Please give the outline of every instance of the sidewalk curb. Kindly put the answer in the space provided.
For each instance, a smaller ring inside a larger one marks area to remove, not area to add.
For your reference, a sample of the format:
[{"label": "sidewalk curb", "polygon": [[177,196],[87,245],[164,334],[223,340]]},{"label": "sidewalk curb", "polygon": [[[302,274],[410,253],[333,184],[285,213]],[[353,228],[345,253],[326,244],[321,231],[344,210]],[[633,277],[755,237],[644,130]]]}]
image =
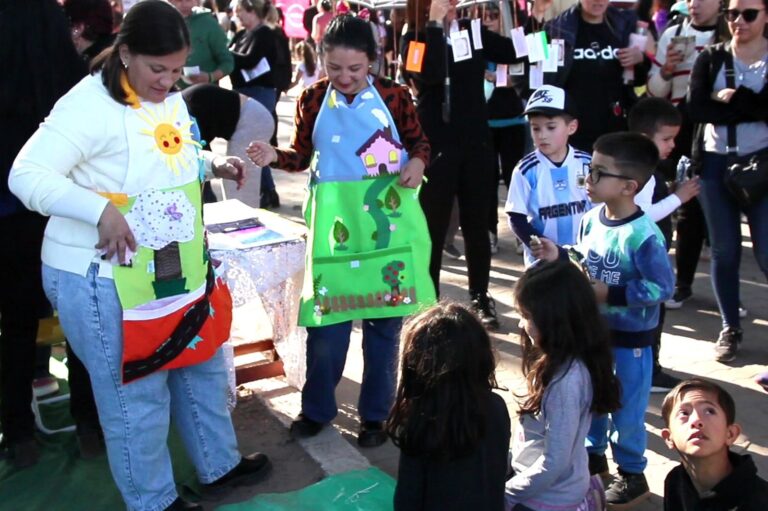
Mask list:
[{"label": "sidewalk curb", "polygon": [[[371,466],[369,461],[356,449],[345,440],[337,429],[331,424],[323,429],[316,437],[302,439],[298,441],[307,454],[317,462],[325,476],[356,470],[366,469]],[[301,407],[301,392],[287,383],[284,378],[271,378],[248,383],[243,385],[265,404],[270,413],[282,423],[288,429],[293,419],[299,414]]]}]

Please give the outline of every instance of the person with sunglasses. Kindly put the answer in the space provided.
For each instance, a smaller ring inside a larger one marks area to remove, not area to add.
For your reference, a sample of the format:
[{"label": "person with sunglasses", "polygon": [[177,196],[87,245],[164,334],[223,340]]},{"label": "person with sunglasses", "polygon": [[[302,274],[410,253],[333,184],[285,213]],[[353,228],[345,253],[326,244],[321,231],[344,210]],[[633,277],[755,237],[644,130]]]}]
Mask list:
[{"label": "person with sunglasses", "polygon": [[[712,246],[711,277],[721,316],[723,328],[715,346],[715,358],[723,363],[733,360],[743,337],[739,313],[739,272],[742,239],[740,226],[742,213],[747,215],[755,258],[763,274],[768,278],[768,197],[764,197],[747,208],[741,208],[724,184],[730,149],[735,149],[738,156],[768,149],[768,88],[766,84],[766,71],[768,67],[768,39],[764,36],[768,20],[766,0],[730,0],[725,15],[732,38],[731,42],[712,46],[698,56],[691,77],[688,107],[691,119],[700,124],[694,141],[692,158],[701,177],[702,190],[699,197],[704,213]],[[727,59],[732,61],[734,86],[729,86],[726,74]],[[728,126],[735,126],[735,144],[728,142]]]}]

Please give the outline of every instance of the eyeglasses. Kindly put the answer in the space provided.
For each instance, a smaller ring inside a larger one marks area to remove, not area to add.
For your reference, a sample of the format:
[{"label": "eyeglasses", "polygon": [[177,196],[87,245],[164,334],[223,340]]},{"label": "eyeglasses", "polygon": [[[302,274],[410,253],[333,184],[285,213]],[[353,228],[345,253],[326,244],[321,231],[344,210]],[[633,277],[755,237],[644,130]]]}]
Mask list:
[{"label": "eyeglasses", "polygon": [[589,173],[588,177],[593,184],[597,184],[601,178],[606,177],[611,177],[624,180],[633,180],[634,178],[617,174],[607,172],[599,168],[594,167],[590,165],[588,167]]},{"label": "eyeglasses", "polygon": [[751,23],[755,21],[760,11],[765,10],[763,9],[754,8],[744,9],[745,10],[731,9],[725,10],[725,16],[726,20],[730,22],[734,22],[741,16],[745,23]]}]

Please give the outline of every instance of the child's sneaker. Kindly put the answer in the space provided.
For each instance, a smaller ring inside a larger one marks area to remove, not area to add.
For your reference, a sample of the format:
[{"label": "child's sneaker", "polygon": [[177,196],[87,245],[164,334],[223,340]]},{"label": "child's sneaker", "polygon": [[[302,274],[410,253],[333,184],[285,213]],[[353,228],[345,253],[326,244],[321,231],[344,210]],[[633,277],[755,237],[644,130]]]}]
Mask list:
[{"label": "child's sneaker", "polygon": [[755,380],[757,384],[761,386],[767,393],[768,391],[768,372],[764,372],[766,373],[759,374],[756,378]]},{"label": "child's sneaker", "polygon": [[633,474],[620,471],[606,491],[606,499],[609,511],[621,511],[630,509],[641,502],[645,500],[650,496],[650,492],[648,484],[644,474]]},{"label": "child's sneaker", "polygon": [[673,297],[666,301],[665,304],[666,309],[673,310],[680,309],[685,301],[692,296],[692,292],[690,288],[676,288]]},{"label": "child's sneaker", "polygon": [[459,260],[463,257],[462,253],[457,249],[455,245],[451,244],[445,244],[443,250],[443,254],[453,259]]}]

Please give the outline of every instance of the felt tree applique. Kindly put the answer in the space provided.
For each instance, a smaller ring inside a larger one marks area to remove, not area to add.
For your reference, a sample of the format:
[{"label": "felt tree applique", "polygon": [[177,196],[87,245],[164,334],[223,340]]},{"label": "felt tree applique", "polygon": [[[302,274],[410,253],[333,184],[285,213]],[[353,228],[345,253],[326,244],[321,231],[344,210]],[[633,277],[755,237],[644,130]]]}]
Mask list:
[{"label": "felt tree applique", "polygon": [[390,305],[397,305],[400,299],[400,285],[405,279],[404,271],[405,265],[403,261],[393,260],[388,263],[381,269],[382,279],[384,283],[390,287],[391,293]]},{"label": "felt tree applique", "polygon": [[384,201],[384,206],[392,212],[388,215],[391,217],[400,217],[402,214],[397,210],[401,205],[401,198],[399,194],[394,187],[389,187],[386,193]]},{"label": "felt tree applique", "polygon": [[350,234],[349,230],[346,226],[341,220],[337,218],[334,223],[332,232],[333,238],[337,244],[335,248],[338,250],[346,250],[347,246],[344,244],[349,240]]}]

